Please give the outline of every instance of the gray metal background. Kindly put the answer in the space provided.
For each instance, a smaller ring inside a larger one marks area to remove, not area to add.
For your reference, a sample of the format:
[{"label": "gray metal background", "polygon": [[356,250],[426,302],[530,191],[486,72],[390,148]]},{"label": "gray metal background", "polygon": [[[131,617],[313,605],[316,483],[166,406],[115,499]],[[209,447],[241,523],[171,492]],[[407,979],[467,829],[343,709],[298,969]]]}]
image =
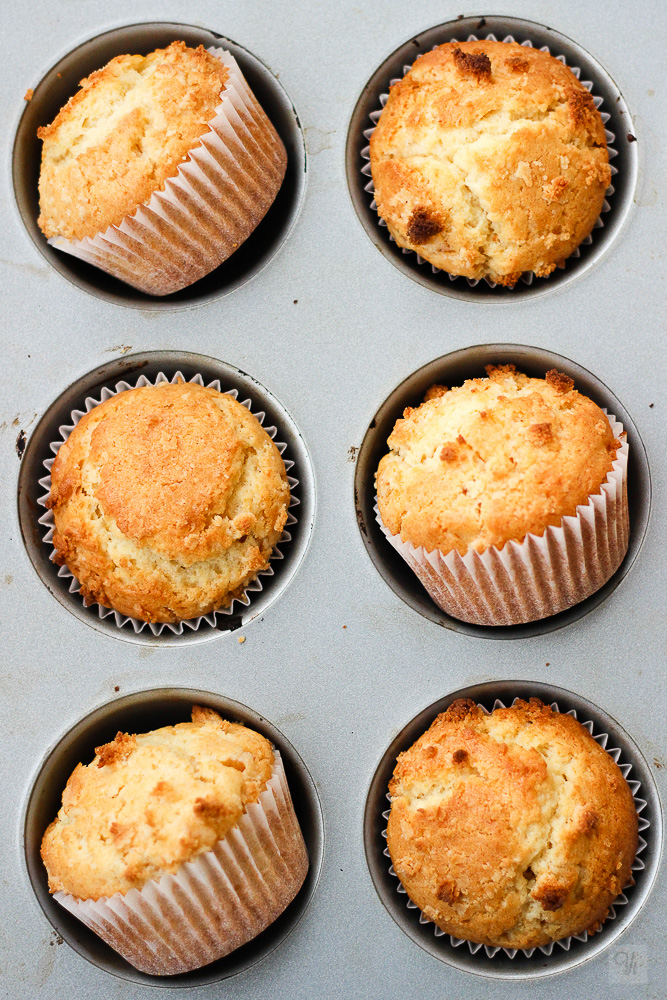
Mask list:
[{"label": "gray metal background", "polygon": [[[180,994],[199,998],[378,998],[640,997],[644,1000],[667,997],[664,929],[665,884],[660,881],[636,921],[611,951],[560,977],[538,983],[494,982],[454,971],[419,950],[395,925],[375,895],[365,864],[362,841],[363,806],[371,776],[390,739],[414,714],[452,689],[495,678],[545,679],[579,692],[616,717],[637,741],[664,788],[665,534],[665,472],[664,222],[658,196],[664,189],[664,78],[660,71],[665,19],[660,0],[641,4],[504,0],[502,11],[551,25],[590,49],[618,82],[634,118],[642,163],[636,204],[626,229],[597,266],[566,287],[516,305],[471,303],[438,296],[402,275],[376,251],[353,213],[344,178],[346,126],[358,94],[378,63],[413,32],[464,13],[452,4],[294,0],[290,3],[151,0],[36,0],[26,5],[3,0],[1,113],[3,145],[1,282],[5,385],[0,403],[4,473],[0,485],[2,667],[0,693],[2,722],[0,971],[3,997],[42,1000],[150,997],[152,992],[104,975],[56,941],[33,896],[21,862],[19,817],[36,768],[48,747],[79,717],[120,691],[176,684],[217,690],[252,707],[280,727],[310,767],[322,798],[327,836],[324,872],[315,900],[291,938],[262,963],[233,980]],[[17,437],[73,379],[117,353],[123,344],[137,350],[174,348],[217,356],[256,376],[283,402],[303,432],[315,465],[319,494],[313,542],[296,579],[262,619],[248,626],[244,645],[234,633],[209,643],[164,649],[135,646],[103,636],[68,614],[44,588],[22,549],[16,517]],[[489,340],[532,343],[565,354],[593,371],[621,398],[639,427],[651,460],[654,494],[648,538],[633,571],[608,601],[583,620],[547,636],[501,643],[454,634],[422,619],[388,590],[363,549],[354,517],[350,448],[359,445],[369,419],[387,394],[416,367],[455,348]],[[13,202],[9,166],[11,145],[24,94],[65,51],[104,29],[141,20],[186,21],[219,31],[252,49],[277,74],[299,111],[309,150],[309,180],[303,215],[279,256],[245,288],[190,311],[145,311],[115,307],[74,288],[45,264],[22,227]],[[623,983],[623,952],[637,957]]]}]

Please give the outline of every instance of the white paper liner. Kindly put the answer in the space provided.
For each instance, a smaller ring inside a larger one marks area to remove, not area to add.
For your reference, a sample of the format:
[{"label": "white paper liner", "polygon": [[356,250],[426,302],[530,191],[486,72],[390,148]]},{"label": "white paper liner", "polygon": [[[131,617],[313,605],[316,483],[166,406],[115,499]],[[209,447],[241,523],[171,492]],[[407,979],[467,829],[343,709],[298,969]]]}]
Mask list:
[{"label": "white paper liner", "polygon": [[376,502],[376,519],[385,537],[416,574],[435,603],[452,617],[479,625],[504,626],[536,621],[556,614],[584,600],[603,586],[619,567],[627,551],[629,539],[629,523],[627,489],[628,444],[622,424],[603,408],[615,438],[622,443],[598,494],[589,497],[587,504],[578,506],[576,515],[563,517],[560,526],[548,526],[542,535],[528,534],[521,543],[510,540],[500,549],[493,546],[480,553],[472,549],[461,555],[455,550],[443,555],[438,549],[428,553],[423,547],[416,547],[390,532],[383,522]]},{"label": "white paper liner", "polygon": [[257,802],[249,805],[236,826],[209,851],[180,866],[174,874],[167,874],[139,889],[94,900],[79,900],[61,890],[53,895],[56,900],[139,970],[151,975],[174,975],[197,969],[232,952],[267,928],[295,897],[304,882],[309,864],[307,851],[294,809],[279,752],[274,751],[275,759],[270,779]]},{"label": "white paper liner", "polygon": [[[594,225],[593,230],[566,259],[562,265],[566,266],[568,260],[581,257],[579,246],[592,244],[593,240],[592,232],[604,227],[603,215],[610,211],[611,207],[607,199],[615,193],[614,185],[609,184],[600,214]],[[367,161],[360,172],[370,180],[365,185],[364,190],[371,195],[370,209],[377,210],[370,164],[370,146],[366,145],[361,151],[361,157]],[[445,273],[451,281],[466,281],[470,287],[476,287],[482,279],[490,288],[495,288],[497,283],[487,277],[483,279],[466,278],[461,275],[454,275],[430,263],[432,274]],[[379,108],[369,114],[373,126],[362,131],[364,138],[370,140],[389,95],[388,90],[378,96]],[[618,171],[611,162],[619,153],[613,145],[617,135],[606,128],[605,129],[612,178]],[[409,248],[401,248],[402,255],[414,254],[418,265],[430,264],[424,258]],[[527,285],[532,285],[535,275],[533,271],[524,271],[519,280]],[[594,81],[582,80],[582,86],[592,94]],[[604,102],[603,98],[593,94],[594,105],[599,110]],[[581,68],[577,66],[569,66],[576,79],[580,79]],[[602,121],[605,126],[611,117],[609,113],[600,110]],[[501,40],[506,43],[517,42],[513,35],[507,35]],[[499,41],[493,33],[486,34],[482,40]],[[480,41],[479,36],[470,33],[465,41]],[[519,43],[525,47],[535,47],[529,38]],[[565,56],[557,54],[556,59],[567,66]],[[378,216],[378,225],[386,229],[387,223]],[[411,70],[412,64],[403,66],[403,76]],[[551,54],[549,47],[544,44],[539,51]],[[389,82],[389,87],[399,82],[401,78],[392,78]],[[449,42],[456,43],[462,39],[452,38]],[[390,234],[389,239],[395,243],[394,237]],[[441,43],[437,43],[432,49],[438,48]],[[415,59],[424,54],[419,52]]]},{"label": "white paper liner", "polygon": [[[641,816],[647,805],[647,801],[639,796],[641,782],[628,777],[632,769],[632,764],[620,761],[623,752],[621,747],[608,748],[609,733],[594,733],[594,724],[591,720],[581,723],[601,747],[606,750],[618,765],[632,793],[638,818],[638,847],[631,869],[633,873],[643,870],[646,866],[639,856],[646,848],[647,842],[641,834],[650,828],[650,821]],[[519,953],[530,959],[536,950],[547,956],[551,956],[555,944],[565,951],[570,951],[573,939],[585,943],[589,937],[588,931],[575,935],[553,941],[537,948],[523,949],[500,948],[454,937],[433,924],[435,937],[448,937],[451,945],[456,948],[466,944],[471,954],[476,954],[483,948],[488,958],[492,958],[501,950],[512,960]],[[603,926],[616,918],[616,908],[626,905],[629,901],[624,890],[634,885],[634,879],[631,875],[631,880],[615,899],[604,922]],[[397,892],[407,896],[407,892],[403,886],[391,863],[387,871],[398,880]],[[508,707],[499,699],[495,699],[492,710]],[[433,923],[420,911],[419,924]],[[407,908],[413,910],[419,908],[408,897]],[[561,713],[558,703],[554,701],[550,706],[553,711]],[[574,708],[565,713],[577,719],[577,713]],[[391,810],[387,810],[382,813],[382,818],[388,821]],[[478,705],[486,714],[490,714],[487,708],[479,702]],[[387,840],[387,830],[386,825],[380,835]],[[383,850],[383,855],[390,858],[389,850],[387,846]],[[391,803],[391,795],[387,793],[386,797]],[[515,698],[512,705],[521,699]]]},{"label": "white paper liner", "polygon": [[157,191],[130,216],[92,237],[68,240],[58,235],[47,241],[56,248],[80,258],[147,294],[158,296],[174,293],[205,276],[227,259],[252,233],[272,204],[284,178],[288,158],[283,143],[246,82],[234,57],[221,48],[210,47],[207,51],[220,60],[230,71],[215,116],[208,124],[210,131],[204,134],[175,175],[167,180],[163,191]]},{"label": "white paper liner", "polygon": [[[272,577],[275,569],[270,565],[264,570],[260,571],[239,597],[234,598],[228,607],[218,609],[206,615],[170,623],[150,623],[128,616],[99,604],[97,606],[100,620],[113,615],[117,626],[121,628],[130,623],[137,634],[147,627],[157,637],[166,629],[177,635],[183,634],[185,627],[195,631],[205,624],[216,627],[216,615],[233,615],[235,602],[247,608],[251,602],[251,595],[263,591],[262,577]],[[49,445],[54,457],[42,462],[48,474],[39,480],[39,485],[47,491],[36,500],[39,506],[45,508],[51,489],[51,471],[55,456],[81,419],[88,412],[115,395],[133,388],[170,382],[175,383],[187,381],[179,370],[170,379],[161,371],[152,382],[142,374],[133,385],[125,381],[116,382],[114,390],[104,387],[99,398],[85,397],[84,408],[71,410],[71,423],[59,426],[60,438]],[[298,522],[292,511],[301,501],[293,493],[300,483],[297,477],[287,475],[290,493],[286,526],[269,559],[270,563],[284,559],[282,548],[293,539],[289,528]],[[37,522],[46,529],[42,541],[53,549],[49,557],[54,563],[56,552],[52,542],[55,524],[52,511],[47,509]],[[80,584],[65,564],[58,569],[58,576],[70,580],[69,593],[80,593]],[[288,443],[274,440],[278,433],[277,426],[263,427],[283,457]],[[188,382],[222,391],[219,378],[205,384],[201,374],[196,374]],[[263,426],[266,415],[264,411],[254,411],[250,397],[240,401]],[[294,462],[282,457],[287,473],[294,467]],[[225,394],[238,399],[238,389],[225,390]],[[93,602],[88,602],[82,597],[83,606],[91,606]]]}]

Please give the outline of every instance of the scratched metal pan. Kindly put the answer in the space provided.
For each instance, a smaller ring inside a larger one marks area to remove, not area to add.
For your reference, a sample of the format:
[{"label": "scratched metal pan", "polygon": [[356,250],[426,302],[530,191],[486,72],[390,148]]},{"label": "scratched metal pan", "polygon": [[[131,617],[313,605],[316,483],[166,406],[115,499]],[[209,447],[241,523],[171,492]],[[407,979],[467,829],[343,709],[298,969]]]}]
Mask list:
[{"label": "scratched metal pan", "polygon": [[[0,278],[7,343],[0,420],[5,475],[0,481],[0,624],[4,625],[0,709],[0,793],[5,809],[0,827],[0,976],[6,1000],[143,1000],[150,986],[49,898],[37,849],[71,769],[119,728],[140,730],[182,719],[196,699],[264,731],[281,750],[311,856],[311,879],[297,905],[248,948],[171,986],[209,1000],[287,997],[291,1000],[385,1000],[389,997],[474,1000],[549,999],[557,993],[571,1000],[664,1000],[665,879],[647,889],[660,853],[656,837],[621,924],[544,962],[559,978],[533,979],[533,961],[475,954],[435,937],[398,893],[378,840],[392,760],[457,692],[480,698],[522,694],[553,696],[614,730],[645,779],[652,816],[660,813],[653,785],[664,788],[664,630],[665,474],[663,301],[657,270],[665,221],[651,191],[660,189],[659,55],[666,10],[655,0],[636,10],[612,0],[604,8],[526,0],[522,20],[487,15],[442,22],[457,15],[436,3],[364,5],[352,0],[326,5],[297,0],[267,14],[264,4],[203,1],[181,16],[195,25],[148,21],[158,13],[143,0],[75,5],[38,0],[6,6],[1,42],[8,85],[0,89],[8,183]],[[630,441],[630,550],[618,573],[595,595],[556,618],[504,630],[471,626],[444,616],[382,535],[374,517],[374,473],[395,419],[435,381],[452,386],[503,360],[537,376],[555,366],[623,421]],[[285,455],[299,467],[298,520],[291,544],[248,606],[184,635],[138,633],[85,607],[47,557],[37,502],[50,443],[85,395],[161,371],[214,379],[259,403],[288,445]],[[378,97],[421,50],[475,32],[521,35],[560,50],[615,108],[605,126],[616,134],[615,189],[603,226],[563,270],[512,290],[451,280],[398,249],[378,223],[362,155]],[[176,39],[229,47],[288,148],[288,176],[270,213],[243,247],[209,277],[167,300],[152,300],[47,245],[36,226],[39,147],[34,131],[52,118],[85,75],[122,51],[148,51]],[[325,134],[328,140],[307,163],[303,137]],[[131,353],[112,358],[108,345],[132,344]],[[14,451],[20,428],[23,458]]]}]

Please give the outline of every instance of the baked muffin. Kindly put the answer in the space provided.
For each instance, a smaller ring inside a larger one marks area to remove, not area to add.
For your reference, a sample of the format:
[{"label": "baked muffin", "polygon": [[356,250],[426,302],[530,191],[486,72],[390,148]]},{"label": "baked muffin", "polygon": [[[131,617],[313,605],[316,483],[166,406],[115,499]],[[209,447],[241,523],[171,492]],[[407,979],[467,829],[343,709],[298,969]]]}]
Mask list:
[{"label": "baked muffin", "polygon": [[51,491],[46,505],[53,510],[56,563],[66,564],[79,583],[84,599],[146,622],[172,622],[196,617],[229,605],[266,566],[286,523],[290,494],[285,467],[277,447],[252,414],[229,395],[190,382],[142,387],[119,393],[86,413],[61,447],[51,468]]},{"label": "baked muffin", "polygon": [[616,896],[631,882],[631,868],[638,846],[638,824],[632,793],[617,764],[573,717],[553,711],[535,698],[486,714],[470,700],[455,701],[399,759],[390,784],[391,806],[386,839],[394,868],[409,896],[427,918],[453,937],[505,948],[528,949],[586,931],[593,933],[601,927]]},{"label": "baked muffin", "polygon": [[378,212],[399,246],[413,250],[430,263],[452,274],[513,286],[524,270],[546,277],[571,254],[592,229],[600,213],[611,176],[604,126],[593,99],[567,66],[546,53],[514,43],[490,41],[449,42],[419,57],[404,78],[394,85],[370,141],[370,160]]},{"label": "baked muffin", "polygon": [[277,917],[298,892],[308,869],[307,853],[293,809],[280,759],[263,736],[238,724],[226,722],[212,709],[193,707],[192,721],[138,735],[119,733],[112,742],[97,748],[92,763],[78,765],[68,780],[59,813],[44,834],[41,851],[51,890],[59,901],[139,969],[156,975],[181,973],[216,960],[258,934]]},{"label": "baked muffin", "polygon": [[[598,589],[618,567],[627,548],[626,444],[617,439],[608,418],[595,403],[575,389],[571,378],[552,370],[543,380],[520,374],[512,365],[488,366],[488,377],[469,380],[458,388],[432,387],[421,407],[406,409],[388,438],[389,453],[380,460],[376,478],[379,516],[387,535],[418,574],[438,604],[453,615],[483,624],[513,624],[554,614]],[[592,519],[579,508],[594,503],[596,515]],[[486,563],[469,557],[483,553]]]},{"label": "baked muffin", "polygon": [[234,59],[220,48],[213,53],[178,41],[147,55],[120,55],[82,81],[81,87],[51,123],[37,130],[43,144],[39,185],[41,230],[58,248],[76,254],[150,294],[168,294],[203,276],[229,256],[251,233],[273,202],[286,170],[286,154],[282,142],[249,89]]}]

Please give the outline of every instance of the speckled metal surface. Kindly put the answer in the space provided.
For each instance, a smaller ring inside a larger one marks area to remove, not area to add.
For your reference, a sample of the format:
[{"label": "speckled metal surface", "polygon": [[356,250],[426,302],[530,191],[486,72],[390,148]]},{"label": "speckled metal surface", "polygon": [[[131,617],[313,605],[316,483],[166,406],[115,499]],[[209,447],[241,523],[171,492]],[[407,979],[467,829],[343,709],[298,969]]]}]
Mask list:
[{"label": "speckled metal surface", "polygon": [[[465,301],[436,294],[395,269],[377,250],[356,217],[347,189],[344,158],[347,127],[358,97],[375,68],[399,45],[426,28],[464,12],[431,0],[414,4],[294,1],[281,7],[253,0],[154,1],[38,0],[5,6],[0,67],[3,145],[1,282],[5,385],[0,404],[0,442],[5,473],[0,482],[2,670],[2,776],[0,964],[3,996],[16,1000],[149,998],[152,988],[116,979],[87,962],[54,935],[33,894],[22,859],[21,818],[35,774],[46,753],[73,723],[118,694],[171,685],[202,688],[242,702],[278,727],[305,760],[321,797],[326,837],[323,873],[314,899],[293,934],[263,961],[225,983],[182,990],[183,997],[257,1000],[270,996],[309,999],[461,996],[465,998],[632,997],[653,1000],[667,996],[664,915],[667,891],[660,878],[634,922],[609,949],[553,979],[503,983],[451,968],[422,951],[395,925],[375,893],[364,856],[362,831],[365,800],[374,771],[392,739],[422,709],[456,689],[494,679],[544,680],[581,694],[618,721],[639,746],[664,796],[664,577],[666,481],[664,290],[664,161],[660,160],[665,107],[661,68],[664,6],[652,0],[638,8],[612,0],[603,7],[580,0],[506,0],[502,12],[549,25],[587,48],[617,83],[634,118],[640,173],[632,210],[622,232],[594,266],[549,294],[499,302]],[[317,486],[314,535],[298,573],[271,607],[244,628],[205,643],[168,647],[129,644],[95,630],[66,611],[41,583],[23,547],[15,508],[20,445],[53,399],[84,373],[128,351],[188,350],[221,359],[258,379],[285,407],[302,433],[314,466]],[[646,446],[653,484],[653,506],[645,543],[624,583],[587,616],[549,634],[497,642],[448,630],[420,616],[388,587],[368,557],[357,527],[353,498],[354,458],[372,416],[397,385],[421,365],[454,350],[487,341],[528,344],[563,354],[600,377],[630,413]],[[218,32],[248,48],[276,74],[300,116],[308,151],[307,188],[300,218],[279,253],[260,274],[228,295],[179,310],[126,308],[70,285],[37,251],[16,210],[11,179],[11,149],[25,95],[56,61],[87,38],[125,23],[181,20]]]}]

